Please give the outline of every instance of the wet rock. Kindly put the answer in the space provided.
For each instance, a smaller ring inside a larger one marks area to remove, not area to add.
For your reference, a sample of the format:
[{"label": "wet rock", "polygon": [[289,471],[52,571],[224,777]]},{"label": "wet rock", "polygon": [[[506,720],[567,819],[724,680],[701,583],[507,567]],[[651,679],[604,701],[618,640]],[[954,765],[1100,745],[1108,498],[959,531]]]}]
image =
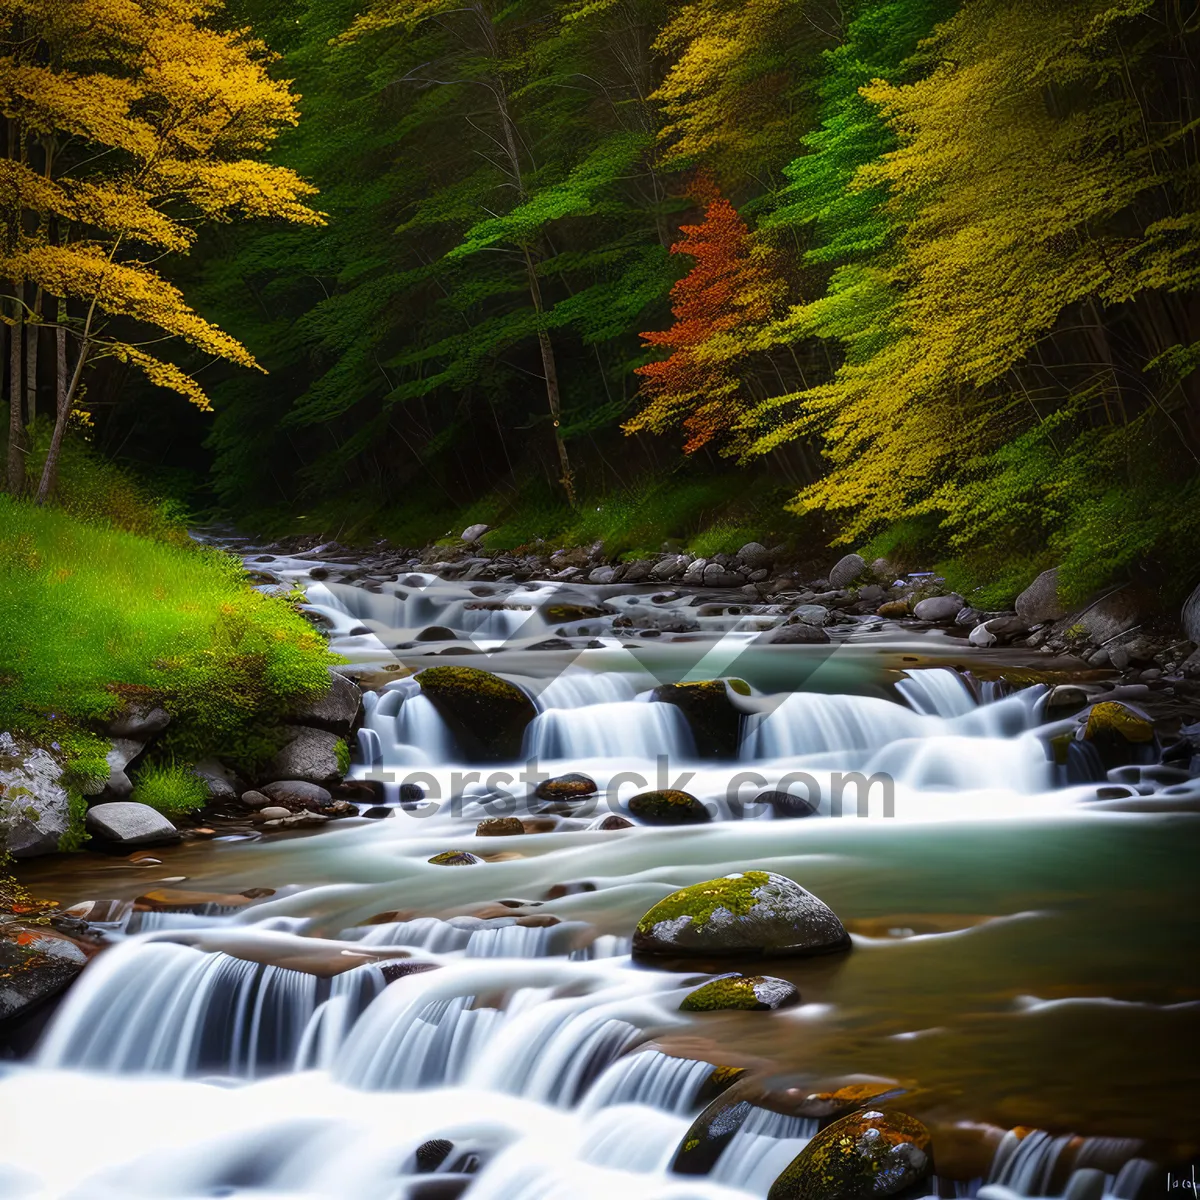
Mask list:
[{"label": "wet rock", "polygon": [[611,566],[601,566],[595,568],[588,574],[588,583],[603,585],[612,583],[617,570]]},{"label": "wet rock", "polygon": [[682,575],[682,582],[686,585],[698,586],[702,584],[704,572],[709,560],[702,558],[697,558],[688,563]]},{"label": "wet rock", "polygon": [[257,811],[256,820],[267,821],[272,821],[285,819],[293,814],[290,808],[278,805],[269,805]]},{"label": "wet rock", "polygon": [[108,722],[106,730],[111,737],[121,739],[133,739],[143,743],[164,730],[170,722],[170,716],[164,708],[150,701],[135,701],[128,704],[118,716]]},{"label": "wet rock", "polygon": [[342,777],[339,748],[345,745],[338,736],[326,730],[292,725],[288,730],[288,740],[275,756],[262,776],[262,780],[300,780],[325,787],[339,782]]},{"label": "wet rock", "polygon": [[1058,599],[1058,568],[1053,568],[1043,572],[1016,598],[1015,607],[1017,615],[1030,625],[1058,620],[1064,616],[1066,611]]},{"label": "wet rock", "polygon": [[68,793],[60,784],[62,768],[48,751],[19,744],[8,732],[0,733],[0,851],[7,850],[14,858],[26,858],[55,852],[68,827]]},{"label": "wet rock", "polygon": [[1078,733],[1078,740],[1089,744],[1097,753],[1106,771],[1119,766],[1152,762],[1157,758],[1157,745],[1153,724],[1145,714],[1119,701],[1103,701],[1093,706]]},{"label": "wet rock", "polygon": [[1091,643],[1102,644],[1107,642],[1133,627],[1140,620],[1142,607],[1137,596],[1129,590],[1123,589],[1106,595],[1081,612],[1074,620],[1074,624],[1081,626]]},{"label": "wet rock", "polygon": [[901,619],[909,616],[909,608],[907,602],[900,600],[890,600],[879,606],[876,611],[879,616],[892,619]]},{"label": "wet rock", "polygon": [[205,758],[196,763],[192,770],[205,784],[208,799],[210,803],[231,803],[239,798],[236,774],[215,758]]},{"label": "wet rock", "polygon": [[525,830],[520,819],[514,816],[489,818],[479,822],[476,828],[476,836],[506,836],[523,835]]},{"label": "wet rock", "polygon": [[949,624],[954,622],[958,614],[966,604],[959,594],[951,593],[946,595],[927,597],[916,604],[913,609],[913,614],[917,619],[942,624]]},{"label": "wet rock", "polygon": [[456,866],[481,864],[483,860],[467,851],[457,850],[447,850],[436,855],[427,860],[432,865]]},{"label": "wet rock", "polygon": [[454,1143],[446,1139],[431,1139],[418,1147],[415,1153],[415,1168],[417,1173],[427,1173],[436,1171],[454,1150]]},{"label": "wet rock", "polygon": [[271,804],[270,798],[262,792],[252,789],[243,793],[239,799],[241,805],[252,810],[260,810],[267,807]]},{"label": "wet rock", "polygon": [[604,831],[611,831],[634,827],[633,822],[618,814],[610,814],[597,820],[592,827]]},{"label": "wet rock", "polygon": [[853,553],[845,556],[837,562],[829,574],[829,586],[835,590],[849,587],[856,579],[867,573],[867,565],[865,561],[860,555]]},{"label": "wet rock", "polygon": [[89,809],[85,819],[86,830],[94,837],[117,844],[131,846],[159,844],[178,840],[179,834],[175,826],[164,816],[148,805],[126,801],[99,804]]},{"label": "wet rock", "polygon": [[820,627],[800,621],[779,626],[760,635],[755,639],[753,644],[787,645],[802,644],[828,644],[830,639],[827,633]]},{"label": "wet rock", "polygon": [[850,939],[838,918],[827,905],[792,880],[771,872],[749,870],[677,890],[650,909],[637,925],[633,941],[634,953],[653,955],[719,955],[724,954],[805,955],[848,949]]},{"label": "wet rock", "polygon": [[415,642],[456,641],[458,636],[455,631],[445,626],[433,625],[423,629],[415,635]]},{"label": "wet rock", "polygon": [[524,730],[537,713],[528,696],[513,684],[489,672],[469,667],[440,666],[425,669],[414,676],[423,691],[447,722],[471,757],[486,760],[514,760],[519,757]]},{"label": "wet rock", "polygon": [[70,939],[44,929],[11,924],[0,926],[0,1021],[21,1017],[38,1005],[67,987],[86,965],[87,958],[83,951]]},{"label": "wet rock", "polygon": [[886,593],[883,587],[877,584],[868,584],[858,589],[856,595],[857,600],[861,603],[872,605],[876,605],[884,600]]},{"label": "wet rock", "polygon": [[261,792],[271,801],[291,811],[306,809],[316,812],[322,811],[332,804],[332,796],[326,788],[300,780],[282,780],[263,785]]},{"label": "wet rock", "polygon": [[918,1121],[901,1113],[883,1113],[875,1109],[848,1115],[817,1134],[770,1187],[767,1200],[869,1200],[901,1193],[929,1176],[932,1170],[931,1141],[928,1130]]},{"label": "wet rock", "polygon": [[791,612],[790,619],[803,622],[810,625],[823,626],[829,623],[831,619],[831,614],[829,609],[821,605],[811,604],[801,604]]},{"label": "wet rock", "polygon": [[758,793],[754,799],[755,806],[770,806],[774,819],[794,819],[812,816],[818,812],[818,805],[807,796],[798,796],[786,791],[770,790]]},{"label": "wet rock", "polygon": [[337,672],[330,670],[330,687],[323,695],[305,703],[290,714],[290,719],[303,726],[326,729],[340,736],[347,736],[354,726],[361,710],[361,691],[353,682]]},{"label": "wet rock", "polygon": [[795,1114],[825,1121],[838,1119],[869,1104],[873,1106],[904,1094],[906,1089],[887,1079],[849,1084],[827,1091],[809,1093],[796,1107]]},{"label": "wet rock", "polygon": [[391,817],[395,814],[395,810],[389,806],[374,805],[367,808],[361,814],[364,818],[373,819],[386,819]]},{"label": "wet rock", "polygon": [[548,889],[545,895],[545,900],[553,900],[572,895],[591,893],[597,891],[596,883],[586,880],[557,884]]},{"label": "wet rock", "polygon": [[534,792],[535,797],[543,800],[562,801],[581,800],[596,793],[597,785],[591,777],[580,773],[570,773],[540,782]]},{"label": "wet rock", "polygon": [[696,746],[702,757],[734,758],[737,754],[741,714],[733,705],[729,697],[730,690],[742,695],[750,695],[750,688],[744,681],[737,679],[727,681],[718,679],[698,682],[665,684],[655,688],[651,693],[652,701],[673,704],[683,712],[693,733]]},{"label": "wet rock", "polygon": [[463,530],[461,537],[461,541],[471,544],[478,542],[489,530],[489,525],[482,523],[478,523],[470,526]]},{"label": "wet rock", "polygon": [[686,555],[668,555],[657,563],[651,570],[651,578],[662,581],[681,578],[684,574],[690,561]]},{"label": "wet rock", "polygon": [[742,546],[737,553],[736,557],[739,563],[753,571],[770,567],[774,557],[771,551],[761,544],[756,542],[751,542]]},{"label": "wet rock", "polygon": [[1088,695],[1082,688],[1072,685],[1056,685],[1046,696],[1043,709],[1043,719],[1048,722],[1062,719],[1075,715],[1088,705]]},{"label": "wet rock", "polygon": [[988,622],[983,622],[971,630],[968,639],[971,645],[981,648],[987,648],[999,644],[1000,638],[988,628]]},{"label": "wet rock", "polygon": [[689,793],[672,789],[643,792],[631,798],[628,806],[630,814],[644,824],[653,825],[672,825],[705,823],[711,820],[711,813],[698,799]]},{"label": "wet rock", "polygon": [[798,989],[788,981],[774,977],[731,974],[714,979],[688,994],[680,1004],[680,1011],[697,1012],[732,1010],[762,1011],[774,1010],[798,1004],[801,998]]},{"label": "wet rock", "polygon": [[744,576],[720,563],[709,563],[704,569],[702,580],[704,587],[735,587],[741,585],[746,581]]},{"label": "wet rock", "polygon": [[1181,623],[1186,636],[1194,644],[1200,646],[1200,584],[1192,592],[1184,604],[1181,613]]}]

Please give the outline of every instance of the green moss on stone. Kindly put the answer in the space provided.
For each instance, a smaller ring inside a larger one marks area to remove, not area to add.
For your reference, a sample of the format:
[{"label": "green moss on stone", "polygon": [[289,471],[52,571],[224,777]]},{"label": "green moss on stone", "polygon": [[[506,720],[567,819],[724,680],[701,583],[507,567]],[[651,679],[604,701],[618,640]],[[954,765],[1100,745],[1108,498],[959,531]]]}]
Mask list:
[{"label": "green moss on stone", "polygon": [[451,866],[480,864],[482,860],[469,852],[461,850],[447,850],[430,858],[428,862],[433,865],[446,865]]},{"label": "green moss on stone", "polygon": [[711,820],[711,814],[697,798],[686,792],[668,789],[642,793],[632,798],[629,803],[629,812],[648,824],[688,824],[703,823]]},{"label": "green moss on stone", "polygon": [[1122,703],[1114,701],[1106,701],[1097,704],[1092,708],[1084,729],[1084,738],[1090,741],[1115,737],[1131,743],[1148,743],[1154,740],[1154,728],[1150,721]]},{"label": "green moss on stone", "polygon": [[688,994],[680,1004],[680,1011],[695,1012],[727,1011],[731,1010],[764,1011],[798,1002],[800,994],[786,981],[760,976],[727,975],[712,980]]},{"label": "green moss on stone", "polygon": [[638,923],[637,932],[646,935],[652,934],[656,925],[690,915],[694,929],[703,929],[716,911],[724,909],[735,916],[746,916],[756,904],[755,892],[769,882],[769,873],[762,871],[748,871],[689,886],[670,894],[651,908]]},{"label": "green moss on stone", "polygon": [[437,666],[425,669],[415,676],[421,689],[451,726],[470,754],[486,759],[514,759],[519,756],[524,729],[537,713],[528,696],[513,684],[490,672],[468,667]]}]

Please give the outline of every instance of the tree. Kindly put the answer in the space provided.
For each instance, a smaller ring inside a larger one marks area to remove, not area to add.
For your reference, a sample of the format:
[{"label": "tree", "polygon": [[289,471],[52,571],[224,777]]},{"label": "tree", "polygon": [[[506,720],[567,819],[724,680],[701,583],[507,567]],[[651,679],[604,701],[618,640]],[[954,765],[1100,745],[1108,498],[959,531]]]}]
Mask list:
[{"label": "tree", "polygon": [[322,218],[304,202],[315,190],[287,168],[262,163],[257,157],[286,125],[296,121],[296,96],[268,74],[269,53],[246,31],[220,32],[216,0],[37,0],[0,0],[0,85],[7,135],[0,164],[0,205],[5,215],[0,271],[10,288],[4,319],[13,331],[8,488],[18,492],[23,485],[20,326],[45,327],[49,296],[56,299],[54,328],[74,340],[73,364],[64,350],[56,354],[57,402],[52,440],[36,496],[41,504],[51,488],[63,434],[88,364],[109,356],[138,367],[152,384],[179,392],[200,408],[208,408],[208,397],[192,375],[157,351],[158,344],[176,339],[207,355],[251,368],[257,365],[249,350],[188,307],[181,292],[154,268],[159,257],[188,252],[199,223],[263,217],[317,225]]},{"label": "tree", "polygon": [[645,430],[660,433],[680,423],[686,432],[685,453],[692,453],[716,438],[728,437],[742,419],[745,407],[738,367],[755,348],[755,334],[763,330],[776,310],[784,291],[783,283],[771,273],[766,249],[756,243],[741,216],[705,176],[694,185],[691,194],[705,206],[703,223],[681,227],[684,238],[671,247],[672,253],[693,257],[695,266],[672,288],[672,312],[676,321],[667,331],[642,333],[645,345],[669,347],[670,357],[638,367],[648,404],[624,428],[628,434]]}]

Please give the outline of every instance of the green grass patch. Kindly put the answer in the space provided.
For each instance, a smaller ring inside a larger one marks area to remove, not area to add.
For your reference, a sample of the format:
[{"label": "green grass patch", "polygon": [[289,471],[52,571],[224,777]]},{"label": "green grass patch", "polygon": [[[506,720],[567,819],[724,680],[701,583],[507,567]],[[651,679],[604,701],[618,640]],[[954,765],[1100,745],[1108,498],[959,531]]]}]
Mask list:
[{"label": "green grass patch", "polygon": [[318,695],[328,686],[327,668],[333,661],[323,637],[285,601],[257,593],[249,584],[239,561],[218,550],[156,539],[0,495],[0,727],[24,732],[73,761],[88,762],[103,743],[89,730],[134,697],[159,701],[174,718],[159,748],[185,762],[217,750],[225,759],[248,765],[272,753],[276,720],[295,699]]},{"label": "green grass patch", "polygon": [[136,802],[148,805],[168,817],[194,811],[203,807],[207,799],[207,784],[187,767],[175,763],[152,764],[143,767],[137,772],[131,799]]}]

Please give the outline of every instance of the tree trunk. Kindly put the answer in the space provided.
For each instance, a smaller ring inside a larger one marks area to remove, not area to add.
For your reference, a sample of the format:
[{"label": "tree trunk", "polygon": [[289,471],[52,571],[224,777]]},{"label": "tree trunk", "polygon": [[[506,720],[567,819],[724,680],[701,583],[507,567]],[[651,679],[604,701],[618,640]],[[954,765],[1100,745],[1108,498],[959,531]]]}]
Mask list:
[{"label": "tree trunk", "polygon": [[[77,392],[90,346],[85,339],[81,344],[71,379],[65,390],[60,391],[55,423],[36,497],[36,503],[40,506],[44,504],[56,482],[58,460],[67,422],[73,401]],[[62,356],[65,367],[65,347]]]},{"label": "tree trunk", "polygon": [[[38,363],[41,328],[39,321],[29,321],[26,330],[26,428],[31,434],[37,411]],[[42,309],[43,297],[41,288],[37,288],[33,308],[34,316],[40,317]]]},{"label": "tree trunk", "polygon": [[7,463],[7,489],[15,497],[23,493],[25,480],[25,456],[22,417],[23,365],[24,283],[18,283],[13,286],[16,303],[15,322],[11,329],[9,364],[10,371],[8,448]]},{"label": "tree trunk", "polygon": [[55,414],[62,407],[69,383],[67,360],[67,332],[65,327],[67,319],[67,307],[65,299],[60,298],[57,307],[56,351],[55,374]]}]

